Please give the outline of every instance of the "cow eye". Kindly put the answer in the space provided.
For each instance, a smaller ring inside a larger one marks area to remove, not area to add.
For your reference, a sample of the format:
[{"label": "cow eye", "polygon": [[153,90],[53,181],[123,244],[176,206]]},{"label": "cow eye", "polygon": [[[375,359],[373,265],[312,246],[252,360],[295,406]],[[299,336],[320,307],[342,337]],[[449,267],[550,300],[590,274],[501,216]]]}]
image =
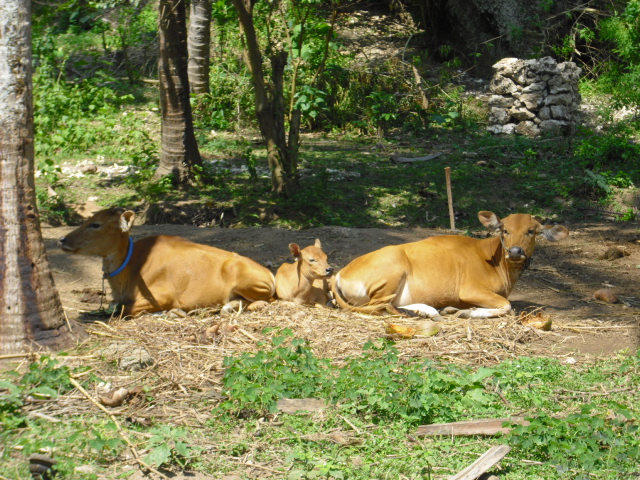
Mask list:
[{"label": "cow eye", "polygon": [[317,261],[313,258],[310,258],[309,261],[310,263],[314,263]]},{"label": "cow eye", "polygon": [[89,225],[90,228],[97,229],[101,227],[101,224],[99,223],[93,223]]},{"label": "cow eye", "polygon": [[535,229],[529,229],[528,231],[528,235],[534,235],[535,233]]},{"label": "cow eye", "polygon": [[504,229],[503,231],[504,235],[509,235],[509,234],[508,230]]}]

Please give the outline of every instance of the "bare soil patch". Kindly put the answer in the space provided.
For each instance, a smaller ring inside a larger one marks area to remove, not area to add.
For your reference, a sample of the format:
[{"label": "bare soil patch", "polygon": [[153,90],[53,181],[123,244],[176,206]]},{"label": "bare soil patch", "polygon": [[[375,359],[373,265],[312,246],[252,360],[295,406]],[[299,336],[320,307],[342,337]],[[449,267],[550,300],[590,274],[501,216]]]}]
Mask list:
[{"label": "bare soil patch", "polygon": [[[572,235],[560,243],[551,243],[540,240],[531,268],[521,278],[510,298],[517,314],[532,309],[540,309],[552,318],[553,328],[549,333],[521,325],[516,316],[483,321],[448,318],[441,324],[441,332],[435,337],[398,341],[398,346],[409,356],[438,356],[471,363],[492,363],[516,355],[544,355],[584,359],[613,354],[621,350],[635,351],[640,344],[640,231],[637,224],[609,222],[567,225]],[[214,311],[197,312],[186,317],[146,316],[133,321],[111,321],[106,328],[102,323],[110,318],[89,314],[100,306],[101,262],[99,258],[64,254],[56,245],[56,240],[74,227],[42,228],[53,275],[68,317],[91,325],[90,330],[102,329],[108,336],[144,339],[146,345],[154,335],[164,348],[170,342],[197,344],[202,342],[197,335],[213,324],[230,322],[240,328],[224,337],[229,346],[206,355],[219,356],[216,367],[224,356],[240,350],[255,349],[257,341],[268,340],[269,336],[262,333],[264,327],[290,327],[298,337],[307,338],[317,353],[325,357],[339,358],[360,352],[365,341],[385,336],[385,322],[411,324],[413,319],[363,316],[337,310],[307,308],[275,303],[263,312],[244,313],[232,319],[223,319]],[[141,225],[134,228],[134,238],[161,233],[183,236],[191,240],[247,255],[275,270],[283,262],[290,261],[287,245],[293,241],[305,246],[320,238],[331,263],[339,269],[356,257],[387,245],[408,242],[447,232],[422,228],[394,229],[327,227],[299,230],[268,228],[223,229],[173,225]],[[593,293],[600,288],[611,288],[621,301],[613,305],[593,299]],[[615,247],[629,254],[612,260],[603,258],[609,247]],[[110,295],[108,284],[104,284],[109,302]]]}]

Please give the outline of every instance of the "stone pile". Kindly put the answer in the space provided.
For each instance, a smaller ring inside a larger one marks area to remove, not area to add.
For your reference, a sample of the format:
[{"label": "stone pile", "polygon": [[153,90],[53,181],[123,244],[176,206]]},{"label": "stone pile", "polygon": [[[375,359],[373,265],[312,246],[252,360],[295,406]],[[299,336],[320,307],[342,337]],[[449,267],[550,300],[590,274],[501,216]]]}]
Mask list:
[{"label": "stone pile", "polygon": [[578,82],[581,71],[573,62],[558,63],[550,56],[535,60],[525,60],[513,58],[506,58],[493,65],[494,74],[490,85],[491,97],[489,101],[490,111],[488,131],[497,134],[518,134],[533,137],[543,134],[572,134],[578,121],[581,98],[578,88]]}]

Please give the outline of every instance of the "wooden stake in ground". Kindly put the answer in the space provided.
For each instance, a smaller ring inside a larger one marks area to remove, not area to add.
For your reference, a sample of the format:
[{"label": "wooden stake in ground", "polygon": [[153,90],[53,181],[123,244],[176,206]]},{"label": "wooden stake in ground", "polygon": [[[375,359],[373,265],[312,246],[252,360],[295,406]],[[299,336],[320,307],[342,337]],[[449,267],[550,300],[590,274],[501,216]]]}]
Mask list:
[{"label": "wooden stake in ground", "polygon": [[446,167],[445,170],[446,183],[448,200],[448,204],[450,220],[450,226],[452,231],[455,231],[455,219],[452,200],[451,178],[450,177],[450,167]]}]

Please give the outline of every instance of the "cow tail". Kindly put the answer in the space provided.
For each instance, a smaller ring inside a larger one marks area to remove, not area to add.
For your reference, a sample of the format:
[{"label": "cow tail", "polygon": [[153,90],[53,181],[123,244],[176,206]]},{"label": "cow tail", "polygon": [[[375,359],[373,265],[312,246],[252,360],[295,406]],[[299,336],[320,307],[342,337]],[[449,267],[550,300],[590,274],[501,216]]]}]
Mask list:
[{"label": "cow tail", "polygon": [[390,311],[394,310],[390,302],[395,298],[395,294],[384,297],[366,305],[360,306],[356,306],[349,303],[344,297],[338,287],[337,282],[335,282],[332,289],[334,297],[340,308],[347,311],[375,315],[381,314]]}]

